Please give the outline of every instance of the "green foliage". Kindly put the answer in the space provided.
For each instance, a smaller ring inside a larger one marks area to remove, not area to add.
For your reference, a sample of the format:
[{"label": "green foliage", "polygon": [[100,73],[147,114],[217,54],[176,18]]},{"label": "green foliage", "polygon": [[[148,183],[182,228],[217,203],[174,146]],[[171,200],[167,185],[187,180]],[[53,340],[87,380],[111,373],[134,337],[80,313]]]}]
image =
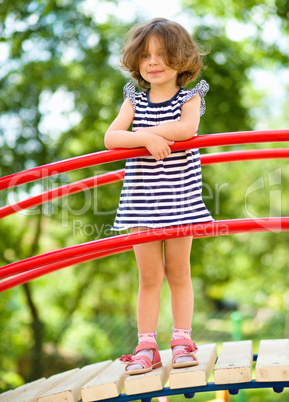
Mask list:
[{"label": "green foliage", "polygon": [[[252,66],[254,61],[243,57],[242,45],[238,43],[234,43],[225,36],[224,28],[211,27],[202,25],[195,32],[194,37],[205,46],[211,48],[211,52],[206,56],[205,61],[207,68],[201,76],[210,84],[210,90],[206,100],[207,116],[211,118],[202,118],[200,126],[200,134],[206,134],[223,132],[244,131],[250,129],[252,124],[247,108],[243,106],[241,102],[242,96],[242,91],[248,82],[248,78],[244,72]],[[239,116],[235,119],[231,116]]]},{"label": "green foliage", "polygon": [[[116,114],[122,101],[122,89],[127,79],[117,67],[123,36],[128,27],[113,17],[102,23],[86,11],[81,1],[39,0],[27,1],[1,2],[0,24],[1,40],[7,44],[10,55],[0,73],[0,120],[1,176],[55,161],[102,150],[104,133]],[[82,364],[116,357],[124,353],[130,353],[136,341],[136,321],[135,312],[138,284],[137,268],[133,253],[129,252],[61,270],[1,294],[0,337],[0,390],[5,390],[31,380]],[[272,315],[279,316],[283,331],[287,331],[287,250],[288,236],[284,233],[264,233],[194,240],[191,260],[196,302],[194,333],[200,341],[225,340],[230,337],[230,319],[218,320],[219,302],[223,299],[239,306],[246,317],[245,335],[255,337],[254,327],[269,332]],[[205,58],[207,68],[201,77],[209,82],[210,90],[206,98],[207,111],[201,122],[199,134],[256,129],[263,97],[252,84],[252,71],[255,67],[284,66],[288,59],[277,43],[268,46],[262,38],[262,27],[258,26],[254,37],[236,41],[229,38],[224,22],[232,19],[257,25],[256,15],[280,17],[282,32],[286,34],[288,27],[286,2],[277,1],[272,10],[265,2],[244,1],[240,2],[230,1],[223,8],[210,1],[198,2],[186,0],[186,8],[196,19],[194,38],[210,51]],[[53,250],[110,236],[110,228],[114,218],[121,188],[121,182],[70,196],[3,219],[0,228],[1,249],[0,254],[1,265]],[[267,161],[204,166],[204,199],[215,219],[273,216],[279,213],[288,216],[288,188],[289,172],[285,161]],[[123,167],[124,161],[98,166],[56,176],[2,192],[0,198],[1,206],[67,183]],[[171,317],[168,287],[165,283],[162,295],[163,301],[159,330],[159,346],[166,348],[170,337]],[[263,177],[265,185],[260,190],[248,192],[252,185]],[[279,129],[279,121],[265,121],[269,128]],[[288,126],[288,116],[284,109],[280,123]],[[268,177],[280,179],[272,188]],[[281,196],[281,212],[277,202]]]}]

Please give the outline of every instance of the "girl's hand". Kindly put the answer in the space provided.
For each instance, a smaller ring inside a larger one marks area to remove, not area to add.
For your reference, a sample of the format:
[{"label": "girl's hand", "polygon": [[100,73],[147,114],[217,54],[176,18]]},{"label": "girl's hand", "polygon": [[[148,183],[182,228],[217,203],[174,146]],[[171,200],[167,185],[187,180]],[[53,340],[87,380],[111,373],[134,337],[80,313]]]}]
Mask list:
[{"label": "girl's hand", "polygon": [[170,146],[174,144],[174,141],[169,141],[164,138],[154,134],[146,132],[145,134],[144,132],[145,138],[145,146],[147,149],[156,160],[161,160],[167,157],[171,154],[171,151]]}]

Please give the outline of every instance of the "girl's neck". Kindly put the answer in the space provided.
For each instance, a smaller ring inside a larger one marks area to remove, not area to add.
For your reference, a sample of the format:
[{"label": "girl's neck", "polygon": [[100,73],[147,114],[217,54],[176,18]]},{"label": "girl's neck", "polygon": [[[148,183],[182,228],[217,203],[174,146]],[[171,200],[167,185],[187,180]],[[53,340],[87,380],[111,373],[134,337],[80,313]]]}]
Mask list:
[{"label": "girl's neck", "polygon": [[179,90],[180,89],[177,85],[171,86],[167,86],[155,85],[151,87],[149,91],[149,98],[150,102],[155,103],[159,103],[164,102],[171,99]]}]

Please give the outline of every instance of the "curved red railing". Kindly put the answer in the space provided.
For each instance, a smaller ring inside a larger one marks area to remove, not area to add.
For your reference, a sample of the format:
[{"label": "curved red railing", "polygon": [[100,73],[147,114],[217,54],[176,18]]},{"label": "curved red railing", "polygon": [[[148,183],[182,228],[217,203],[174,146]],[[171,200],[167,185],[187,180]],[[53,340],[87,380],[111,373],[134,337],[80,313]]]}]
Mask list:
[{"label": "curved red railing", "polygon": [[[36,256],[4,266],[0,270],[0,279],[5,279],[0,282],[0,291],[6,290],[40,276],[68,266],[121,252],[131,250],[133,245],[152,241],[181,236],[191,236],[198,238],[227,235],[248,232],[277,231],[289,231],[289,218],[275,218],[264,218],[216,221],[207,223],[148,230],[136,233],[121,235],[78,245]],[[123,149],[100,152],[50,164],[10,175],[0,179],[0,191],[53,175],[91,166],[148,154],[147,150],[143,148]],[[196,137],[188,141],[177,142],[172,147],[173,151],[196,148],[254,143],[289,141],[289,130],[272,130],[268,131],[243,132],[207,135]],[[38,205],[56,198],[65,196],[97,186],[114,182],[123,179],[124,171],[120,170],[73,183],[51,190],[40,195],[0,209],[0,218],[22,209]],[[201,159],[202,165],[247,160],[271,158],[289,158],[289,149],[268,149],[265,150],[238,151],[214,154],[202,155]]]},{"label": "curved red railing", "polygon": [[124,168],[113,172],[107,173],[75,182],[44,192],[36,196],[30,197],[22,201],[2,207],[0,209],[0,219],[18,212],[22,210],[34,207],[45,203],[53,200],[59,198],[78,193],[89,189],[107,184],[116,182],[122,180],[124,176]]},{"label": "curved red railing", "polygon": [[[145,148],[135,148],[133,149],[126,149],[108,150],[81,156],[37,167],[21,172],[15,173],[0,179],[0,191],[47,177],[58,174],[83,168],[139,156],[148,155],[149,153]],[[250,131],[215,134],[196,136],[189,140],[177,142],[171,147],[172,151],[176,151],[194,148],[198,148],[235,145],[256,143],[275,142],[280,142],[289,141],[289,130],[261,130],[259,131]]]},{"label": "curved red railing", "polygon": [[0,292],[4,291],[28,282],[32,280],[61,269],[73,265],[79,264],[111,255],[118,253],[126,252],[132,250],[132,246],[126,246],[128,247],[119,248],[116,250],[107,250],[102,252],[98,252],[87,255],[82,256],[69,259],[65,261],[58,262],[50,264],[37,268],[32,268],[31,270],[22,272],[6,280],[0,281]]},{"label": "curved red railing", "polygon": [[[6,206],[0,208],[0,219],[18,212],[22,210],[34,207],[56,199],[81,192],[89,189],[123,180],[124,176],[124,169],[119,169],[121,170],[114,171],[82,180],[59,187],[36,196],[30,197],[25,200]],[[220,163],[237,162],[246,160],[269,159],[278,159],[289,158],[289,149],[285,148],[278,148],[274,149],[264,149],[256,150],[236,151],[219,153],[207,154],[200,157],[202,166]]]},{"label": "curved red railing", "polygon": [[[163,240],[176,237],[193,236],[194,239],[200,238],[247,233],[270,231],[274,232],[289,231],[289,218],[264,218],[231,220],[215,221],[211,222],[148,230],[101,239],[86,243],[81,244],[50,252],[10,264],[0,269],[0,279],[6,278],[14,274],[17,277],[0,282],[0,291],[6,290],[18,284],[17,278],[27,281],[62,268],[75,264],[130,250],[134,245],[159,240]],[[18,275],[30,270],[31,272],[26,275],[18,276]]]}]

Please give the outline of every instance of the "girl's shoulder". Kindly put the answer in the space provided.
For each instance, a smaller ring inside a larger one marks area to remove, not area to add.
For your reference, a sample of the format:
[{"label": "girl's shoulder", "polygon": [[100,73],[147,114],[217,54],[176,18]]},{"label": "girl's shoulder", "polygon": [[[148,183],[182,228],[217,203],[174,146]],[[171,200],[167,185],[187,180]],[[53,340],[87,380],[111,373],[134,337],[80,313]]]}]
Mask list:
[{"label": "girl's shoulder", "polygon": [[142,97],[145,92],[136,92],[135,86],[133,82],[131,81],[130,81],[124,86],[123,91],[124,99],[130,99],[134,109],[134,111],[137,103]]},{"label": "girl's shoulder", "polygon": [[204,97],[207,93],[209,89],[209,85],[205,80],[201,80],[194,88],[190,89],[184,89],[183,87],[181,92],[180,90],[180,99],[181,105],[182,105],[188,101],[197,94],[200,96],[201,100],[200,116],[201,114],[202,116],[205,112],[206,107],[205,106],[205,102]]},{"label": "girl's shoulder", "polygon": [[180,94],[185,97],[190,95],[193,96],[197,94],[198,94],[202,97],[204,97],[207,93],[209,89],[209,85],[205,80],[201,80],[194,88],[190,89],[186,89],[182,88],[182,90]]}]

